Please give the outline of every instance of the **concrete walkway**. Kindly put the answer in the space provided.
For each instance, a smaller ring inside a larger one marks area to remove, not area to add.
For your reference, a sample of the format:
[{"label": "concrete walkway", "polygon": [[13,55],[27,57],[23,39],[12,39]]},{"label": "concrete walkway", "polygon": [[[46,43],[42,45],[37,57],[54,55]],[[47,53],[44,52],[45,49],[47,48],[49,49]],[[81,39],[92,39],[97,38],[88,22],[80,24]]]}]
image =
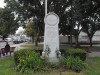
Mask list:
[{"label": "concrete walkway", "polygon": [[[92,52],[87,54],[88,57],[100,57],[100,51],[92,51]],[[100,47],[100,44],[95,44],[92,46],[96,47]],[[82,45],[80,46],[85,46],[89,47],[91,45]]]},{"label": "concrete walkway", "polygon": [[10,47],[16,47],[15,50],[16,51],[24,48],[20,46],[26,44],[26,42],[18,44],[17,44],[10,45],[12,46]]},{"label": "concrete walkway", "polygon": [[95,56],[100,57],[100,52],[90,52],[92,53],[88,53],[87,56],[90,57],[97,57]]}]

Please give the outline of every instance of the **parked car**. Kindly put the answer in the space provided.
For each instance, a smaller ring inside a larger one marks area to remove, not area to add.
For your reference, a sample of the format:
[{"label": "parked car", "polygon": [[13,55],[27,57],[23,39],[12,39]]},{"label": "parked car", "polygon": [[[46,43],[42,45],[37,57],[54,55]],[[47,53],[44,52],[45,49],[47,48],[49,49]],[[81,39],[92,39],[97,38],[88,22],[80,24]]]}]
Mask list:
[{"label": "parked car", "polygon": [[12,38],[5,38],[5,41],[11,42],[12,40],[13,42]]}]

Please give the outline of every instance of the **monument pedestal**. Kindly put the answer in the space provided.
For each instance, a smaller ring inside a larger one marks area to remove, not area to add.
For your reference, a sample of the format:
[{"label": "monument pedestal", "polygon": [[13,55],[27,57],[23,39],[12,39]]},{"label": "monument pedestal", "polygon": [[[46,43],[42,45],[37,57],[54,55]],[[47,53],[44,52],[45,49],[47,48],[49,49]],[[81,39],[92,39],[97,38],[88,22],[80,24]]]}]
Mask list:
[{"label": "monument pedestal", "polygon": [[47,54],[50,61],[51,62],[58,62],[57,55],[57,53],[60,53],[59,48],[59,29],[58,28],[59,18],[56,14],[51,12],[52,13],[47,14],[47,17],[46,15],[44,20],[45,22],[45,27],[44,40],[44,50],[42,56],[46,55]]},{"label": "monument pedestal", "polygon": [[[59,61],[58,58],[57,54],[55,53],[57,52],[50,52],[49,56],[48,54],[47,56],[45,51],[43,51],[42,54],[42,58],[46,58],[44,57],[48,58],[49,62],[56,63]],[[59,52],[59,58],[61,55],[60,50]]]}]

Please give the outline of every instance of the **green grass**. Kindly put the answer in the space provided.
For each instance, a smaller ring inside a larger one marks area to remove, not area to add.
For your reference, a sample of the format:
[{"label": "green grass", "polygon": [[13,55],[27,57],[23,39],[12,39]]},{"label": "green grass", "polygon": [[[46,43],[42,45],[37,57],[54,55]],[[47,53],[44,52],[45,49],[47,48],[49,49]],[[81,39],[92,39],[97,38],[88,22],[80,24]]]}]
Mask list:
[{"label": "green grass", "polygon": [[7,57],[7,58],[0,59],[0,75],[14,75],[15,71],[14,66],[14,62],[12,58]]},{"label": "green grass", "polygon": [[91,57],[93,58],[88,58],[87,63],[88,63],[88,67],[85,72],[87,75],[100,75],[100,57]]},{"label": "green grass", "polygon": [[32,44],[25,44],[20,46],[26,48],[30,49],[34,49],[39,50],[37,49],[42,50],[43,49],[43,45],[41,44],[40,43],[38,47],[36,47]]},{"label": "green grass", "polygon": [[61,74],[60,73],[59,71],[45,72],[46,73],[42,72],[29,74],[21,74],[16,72],[14,63],[13,58],[14,57],[8,57],[1,59],[0,57],[0,75],[95,75],[100,75],[100,57],[95,57],[87,58],[86,63],[87,61],[88,65],[87,69],[81,72],[82,73],[77,73],[70,71],[67,70],[63,72],[61,72]]},{"label": "green grass", "polygon": [[[36,49],[43,50],[43,44],[39,44],[38,47],[36,47],[32,44],[25,44],[20,46],[26,48],[30,48],[34,49],[35,48]],[[69,46],[71,45],[65,44],[61,44],[60,47],[60,49],[65,49],[65,50],[71,47]]]}]

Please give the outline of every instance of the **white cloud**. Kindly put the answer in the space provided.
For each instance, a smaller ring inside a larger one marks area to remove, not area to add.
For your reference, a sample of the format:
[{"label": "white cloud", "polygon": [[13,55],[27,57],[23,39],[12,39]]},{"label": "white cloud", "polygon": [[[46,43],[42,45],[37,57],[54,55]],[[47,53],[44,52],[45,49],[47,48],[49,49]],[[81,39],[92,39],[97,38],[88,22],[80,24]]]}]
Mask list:
[{"label": "white cloud", "polygon": [[4,8],[5,5],[6,7],[6,3],[4,3],[4,0],[0,0],[0,7]]}]

